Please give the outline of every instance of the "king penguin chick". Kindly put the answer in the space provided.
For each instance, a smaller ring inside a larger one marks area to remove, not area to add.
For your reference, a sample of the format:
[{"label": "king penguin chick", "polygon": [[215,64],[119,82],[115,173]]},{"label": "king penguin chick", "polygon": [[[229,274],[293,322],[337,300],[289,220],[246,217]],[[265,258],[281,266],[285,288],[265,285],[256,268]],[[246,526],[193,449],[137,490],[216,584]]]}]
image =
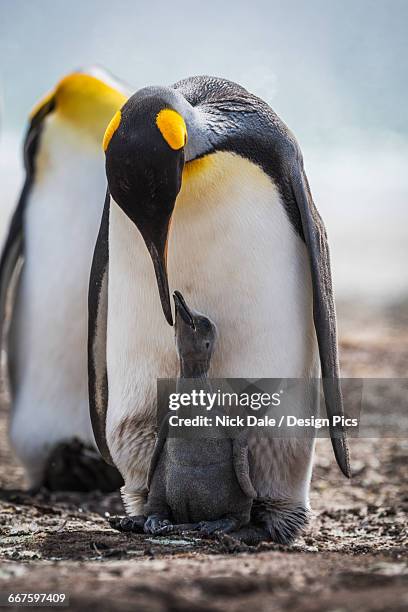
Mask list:
[{"label": "king penguin chick", "polygon": [[[178,426],[171,432],[167,415],[160,430],[150,469],[148,499],[143,513],[147,516],[144,531],[152,534],[174,532],[182,530],[196,530],[206,535],[216,532],[231,532],[249,523],[253,498],[257,496],[249,477],[248,448],[244,436],[230,439],[224,435],[215,435],[213,431],[196,431],[196,435],[177,434]],[[180,374],[177,387],[178,394],[193,380],[193,388],[209,386],[207,375],[217,336],[215,324],[208,318],[189,308],[181,294],[175,291],[175,337],[180,366]],[[190,416],[190,406],[184,410]]]}]

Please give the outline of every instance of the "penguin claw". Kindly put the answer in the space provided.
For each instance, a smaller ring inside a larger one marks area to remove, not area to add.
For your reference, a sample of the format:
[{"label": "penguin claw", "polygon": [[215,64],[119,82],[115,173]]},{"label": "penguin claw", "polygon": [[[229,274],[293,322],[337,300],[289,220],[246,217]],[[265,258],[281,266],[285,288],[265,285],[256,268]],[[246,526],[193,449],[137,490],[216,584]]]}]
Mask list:
[{"label": "penguin claw", "polygon": [[145,516],[137,515],[135,516],[117,517],[109,517],[108,522],[112,528],[122,532],[144,533],[144,525],[146,520]]},{"label": "penguin claw", "polygon": [[173,533],[178,533],[176,528],[177,527],[170,523],[156,529],[155,534],[156,535],[165,535]]},{"label": "penguin claw", "polygon": [[198,524],[197,529],[201,535],[208,536],[215,534],[222,533],[230,533],[232,530],[237,528],[237,522],[232,519],[220,519],[213,521],[202,521]]},{"label": "penguin claw", "polygon": [[145,520],[144,525],[144,532],[148,534],[155,535],[161,535],[165,533],[169,533],[171,529],[175,526],[167,519],[160,518],[156,515],[151,515]]},{"label": "penguin claw", "polygon": [[196,532],[199,528],[197,523],[187,523],[185,524],[170,524],[163,527],[159,532],[161,535],[166,534],[171,534],[180,535],[187,534],[190,532]]}]

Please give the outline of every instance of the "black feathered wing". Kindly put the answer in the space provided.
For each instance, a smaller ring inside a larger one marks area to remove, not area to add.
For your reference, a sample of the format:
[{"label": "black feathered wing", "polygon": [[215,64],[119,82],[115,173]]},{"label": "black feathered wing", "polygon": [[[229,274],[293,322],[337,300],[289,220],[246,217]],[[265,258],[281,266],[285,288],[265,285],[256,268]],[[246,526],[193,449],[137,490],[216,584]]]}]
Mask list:
[{"label": "black feathered wing", "polygon": [[12,282],[14,274],[18,267],[20,261],[23,261],[24,240],[23,221],[22,213],[24,207],[20,198],[20,202],[13,214],[6,239],[4,245],[0,261],[0,337],[2,341],[4,340],[5,326],[7,315],[8,298],[13,284]]},{"label": "black feathered wing", "polygon": [[345,429],[341,424],[333,426],[333,416],[344,416],[343,401],[340,380],[338,354],[336,317],[332,285],[330,258],[326,231],[321,218],[314,204],[301,158],[297,157],[292,164],[290,175],[293,192],[300,214],[304,237],[309,255],[313,287],[313,315],[319,349],[324,393],[327,412],[331,424],[330,429],[332,445],[337,462],[345,477],[351,477],[347,437]]},{"label": "black feathered wing", "polygon": [[95,440],[100,453],[106,462],[113,465],[113,461],[111,457],[106,438],[106,419],[108,403],[108,385],[106,355],[107,316],[108,302],[109,224],[110,194],[107,192],[101,223],[95,247],[91,270],[88,299],[88,374],[90,414]]}]

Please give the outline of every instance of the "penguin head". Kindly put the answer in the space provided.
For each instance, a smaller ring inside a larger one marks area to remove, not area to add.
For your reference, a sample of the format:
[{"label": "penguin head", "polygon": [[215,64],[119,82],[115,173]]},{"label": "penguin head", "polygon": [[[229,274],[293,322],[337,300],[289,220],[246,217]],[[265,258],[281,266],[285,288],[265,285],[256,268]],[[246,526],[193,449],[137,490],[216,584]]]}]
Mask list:
[{"label": "penguin head", "polygon": [[207,317],[195,311],[188,306],[184,298],[180,292],[175,291],[173,297],[175,304],[175,333],[177,353],[181,361],[188,366],[190,371],[194,371],[200,369],[203,373],[207,372],[213,352],[217,336],[217,330],[215,324]]},{"label": "penguin head", "polygon": [[145,242],[153,262],[163,311],[169,324],[173,324],[168,284],[167,267],[167,243],[170,224],[177,196],[180,191],[185,158],[184,151],[187,140],[187,128],[182,113],[176,108],[181,106],[176,94],[165,88],[146,88],[133,95],[113,118],[106,131],[103,144],[106,156],[106,170],[109,191],[115,201],[138,228]]}]

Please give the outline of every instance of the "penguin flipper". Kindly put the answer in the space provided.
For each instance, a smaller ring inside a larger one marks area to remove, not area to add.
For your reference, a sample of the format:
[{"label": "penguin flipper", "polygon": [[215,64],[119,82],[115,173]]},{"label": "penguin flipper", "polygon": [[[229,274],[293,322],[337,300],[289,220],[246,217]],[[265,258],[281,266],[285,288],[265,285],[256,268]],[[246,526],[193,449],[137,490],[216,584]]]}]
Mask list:
[{"label": "penguin flipper", "polygon": [[166,441],[168,436],[169,422],[170,414],[165,416],[160,427],[154,450],[152,456],[148,473],[147,486],[149,490],[151,483],[158,462],[163,450]]},{"label": "penguin flipper", "polygon": [[235,472],[240,486],[245,495],[251,498],[257,498],[257,493],[252,483],[250,476],[249,465],[248,432],[247,430],[233,440],[233,459]]},{"label": "penguin flipper", "polygon": [[7,314],[7,301],[12,283],[13,276],[17,268],[20,261],[22,262],[23,255],[24,241],[23,224],[22,219],[23,207],[21,199],[13,214],[9,228],[8,234],[5,241],[0,261],[0,341],[3,341],[4,328]]},{"label": "penguin flipper", "polygon": [[336,318],[332,284],[329,250],[326,232],[323,222],[314,204],[307,178],[303,166],[303,162],[299,154],[292,165],[290,173],[292,190],[300,213],[302,228],[310,260],[313,288],[313,315],[320,355],[323,387],[327,412],[330,422],[330,432],[333,449],[338,466],[345,476],[351,478],[351,472],[347,436],[345,428],[341,424],[333,426],[333,416],[344,416],[343,400],[339,376],[339,366],[337,346],[337,339]]},{"label": "penguin flipper", "polygon": [[96,243],[91,269],[88,299],[88,375],[90,416],[95,440],[100,453],[107,463],[114,465],[108,446],[106,436],[106,420],[108,401],[108,387],[106,355],[107,312],[108,302],[108,249],[110,193],[107,191],[101,223]]}]

